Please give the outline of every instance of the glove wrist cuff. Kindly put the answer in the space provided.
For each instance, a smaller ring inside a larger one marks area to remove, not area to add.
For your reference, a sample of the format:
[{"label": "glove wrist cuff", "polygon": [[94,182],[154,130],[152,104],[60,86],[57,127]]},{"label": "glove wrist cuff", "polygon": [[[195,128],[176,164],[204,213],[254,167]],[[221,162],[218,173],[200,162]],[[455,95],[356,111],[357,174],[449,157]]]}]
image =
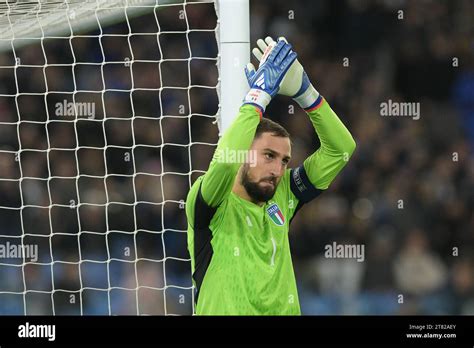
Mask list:
[{"label": "glove wrist cuff", "polygon": [[318,91],[316,90],[312,84],[311,83],[304,93],[297,97],[293,98],[299,105],[301,108],[305,109],[309,107],[314,104],[319,97],[320,95]]},{"label": "glove wrist cuff", "polygon": [[243,102],[245,104],[252,104],[260,108],[262,113],[263,114],[267,106],[270,102],[272,99],[271,95],[264,91],[260,89],[252,88],[247,94],[244,99]]}]

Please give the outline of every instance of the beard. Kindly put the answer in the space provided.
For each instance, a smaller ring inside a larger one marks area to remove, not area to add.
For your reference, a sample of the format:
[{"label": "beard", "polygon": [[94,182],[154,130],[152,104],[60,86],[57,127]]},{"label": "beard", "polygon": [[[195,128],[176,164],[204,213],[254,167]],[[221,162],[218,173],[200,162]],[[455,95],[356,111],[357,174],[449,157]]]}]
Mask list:
[{"label": "beard", "polygon": [[[242,173],[241,180],[241,184],[243,185],[251,199],[255,202],[265,202],[269,200],[274,196],[277,186],[277,179],[272,176],[263,178],[258,181],[252,181],[249,176],[249,167],[247,163],[243,168]],[[263,182],[270,183],[274,185],[271,185],[262,186],[259,184]]]}]

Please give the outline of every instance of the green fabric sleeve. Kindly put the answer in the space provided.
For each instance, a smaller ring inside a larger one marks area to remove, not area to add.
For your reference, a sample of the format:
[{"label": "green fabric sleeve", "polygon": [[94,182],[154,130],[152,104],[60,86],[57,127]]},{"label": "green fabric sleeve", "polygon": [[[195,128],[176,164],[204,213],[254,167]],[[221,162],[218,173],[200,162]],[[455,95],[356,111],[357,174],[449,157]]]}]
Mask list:
[{"label": "green fabric sleeve", "polygon": [[217,207],[227,196],[231,192],[236,175],[242,163],[241,161],[237,161],[238,158],[249,150],[253,141],[256,129],[261,119],[261,115],[255,106],[250,104],[245,104],[240,107],[239,113],[232,123],[220,139],[211,162],[207,171],[203,176],[201,190],[204,201],[212,207]]},{"label": "green fabric sleeve", "polygon": [[307,113],[319,138],[321,144],[320,148],[304,161],[304,168],[312,184],[318,189],[327,189],[336,176],[347,163],[355,149],[356,144],[350,133],[335,113],[324,99],[323,99],[320,105]]}]

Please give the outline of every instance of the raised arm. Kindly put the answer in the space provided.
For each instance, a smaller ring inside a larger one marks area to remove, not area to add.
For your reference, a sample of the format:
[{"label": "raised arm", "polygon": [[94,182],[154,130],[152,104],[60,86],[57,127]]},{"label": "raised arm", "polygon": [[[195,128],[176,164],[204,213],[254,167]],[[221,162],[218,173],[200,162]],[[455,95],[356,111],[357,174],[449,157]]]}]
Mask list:
[{"label": "raised arm", "polygon": [[225,155],[234,153],[234,159],[238,157],[235,154],[241,153],[249,149],[253,140],[256,129],[260,121],[261,115],[257,107],[249,104],[245,104],[241,106],[238,116],[225,132],[219,141],[209,168],[203,177],[201,187],[201,194],[206,203],[212,207],[218,206],[231,191],[235,177],[239,169],[241,163],[235,161],[231,162]]},{"label": "raised arm", "polygon": [[[350,133],[327,103],[310,82],[308,77],[299,61],[295,60],[282,81],[278,94],[290,96],[306,111],[320,140],[321,147],[305,160],[303,174],[300,169],[293,172],[295,176],[295,184],[303,193],[305,185],[306,178],[319,190],[327,189],[329,185],[348,161],[355,149],[356,145]],[[275,43],[271,37],[257,41],[257,47],[253,49],[253,53],[260,63],[263,61],[264,53],[272,49]],[[316,194],[309,194],[307,200]],[[285,40],[283,37],[278,40]],[[296,184],[301,181],[301,185]]]},{"label": "raised arm", "polygon": [[309,179],[314,186],[319,189],[327,189],[329,185],[346,164],[354,151],[356,146],[355,142],[350,133],[323,97],[318,96],[314,106],[306,109],[321,144],[320,148],[307,158],[304,162],[304,168]]},{"label": "raised arm", "polygon": [[250,90],[244,99],[244,103],[237,117],[221,138],[208,170],[202,179],[201,188],[201,193],[204,200],[210,207],[218,207],[231,191],[233,184],[241,163],[231,160],[225,155],[229,154],[234,158],[239,158],[239,154],[250,149],[256,130],[265,109],[271,100],[277,93],[284,78],[289,68],[296,59],[296,55],[286,41],[280,41],[268,51],[258,70],[246,70],[247,76],[249,80]]}]

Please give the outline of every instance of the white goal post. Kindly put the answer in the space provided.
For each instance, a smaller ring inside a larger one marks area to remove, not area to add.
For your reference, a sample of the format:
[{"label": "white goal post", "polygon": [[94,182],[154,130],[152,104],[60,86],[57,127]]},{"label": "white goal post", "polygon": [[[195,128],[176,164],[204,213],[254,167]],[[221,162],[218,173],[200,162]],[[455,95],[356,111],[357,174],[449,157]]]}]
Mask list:
[{"label": "white goal post", "polygon": [[190,259],[186,249],[186,225],[184,200],[191,185],[206,169],[218,138],[236,115],[248,87],[243,70],[250,57],[249,0],[8,0],[0,5],[0,315],[11,314],[92,314],[181,315],[194,313],[194,288],[191,281]]}]

